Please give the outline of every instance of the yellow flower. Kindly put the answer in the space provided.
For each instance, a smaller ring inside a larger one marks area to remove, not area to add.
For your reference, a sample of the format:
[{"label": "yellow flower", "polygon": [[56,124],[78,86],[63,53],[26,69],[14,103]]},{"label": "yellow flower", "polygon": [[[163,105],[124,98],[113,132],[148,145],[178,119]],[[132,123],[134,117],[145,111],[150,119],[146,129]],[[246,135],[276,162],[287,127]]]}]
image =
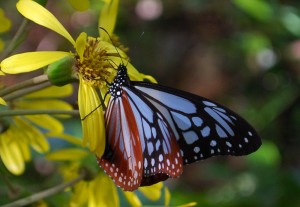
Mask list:
[{"label": "yellow flower", "polygon": [[[163,188],[163,183],[161,182],[158,183],[151,186],[143,187],[138,188],[138,192],[139,190],[144,196],[150,200],[154,201],[158,200],[161,196],[162,186]],[[131,206],[136,207],[142,206],[142,204],[140,200],[135,192],[124,191],[124,194],[126,198],[131,205]]]},{"label": "yellow flower", "polygon": [[[25,162],[31,160],[31,153],[30,148],[31,148],[40,153],[46,153],[49,149],[49,144],[45,135],[44,134],[45,132],[62,133],[63,127],[59,121],[49,115],[27,115],[23,116],[15,116],[10,119],[1,117],[0,122],[2,126],[2,130],[0,133],[0,156],[4,164],[9,171],[15,175],[19,175],[23,173],[25,169]],[[72,94],[72,89],[70,85],[63,88],[59,94],[58,92],[57,87],[51,87],[31,94],[23,97],[22,99],[18,99],[7,103],[7,107],[14,109],[24,110],[27,109],[62,109],[69,110],[73,108],[70,105],[60,100],[55,100],[55,98],[67,95],[71,92]],[[43,132],[40,130],[43,129]]]},{"label": "yellow flower", "polygon": [[[72,139],[77,140],[74,137],[69,140],[76,145],[78,145],[77,148],[61,149],[47,154],[45,158],[55,161],[68,161],[68,163],[61,166],[60,171],[65,181],[71,180],[79,176],[83,171],[85,175],[84,179],[74,185],[71,189],[71,195],[70,206],[85,206],[100,207],[105,206],[111,207],[123,206],[119,204],[119,197],[117,192],[117,188],[114,183],[104,172],[96,173],[91,172],[86,169],[86,163],[84,170],[82,167],[83,160],[89,156],[84,149],[80,149],[79,145],[75,141],[71,141]],[[137,190],[150,200],[155,201],[161,198],[163,183],[161,182],[154,185],[146,187],[142,187]],[[137,192],[127,192],[123,191],[123,193],[130,204],[134,207],[142,206],[142,203],[139,198]]]},{"label": "yellow flower", "polygon": [[[45,153],[49,149],[49,145],[46,139],[40,131],[35,127],[20,117],[14,117],[9,124],[6,129],[5,129],[0,132],[0,152],[1,158],[4,164],[9,171],[15,175],[19,175],[23,173],[25,169],[25,162],[31,159],[30,147],[34,148],[37,152],[41,153]],[[3,119],[2,124],[3,126]]]},{"label": "yellow flower", "polygon": [[[81,33],[75,41],[67,31],[55,17],[50,12],[40,5],[33,1],[29,0],[20,0],[17,4],[17,9],[22,15],[38,24],[48,28],[56,32],[64,37],[72,44],[75,49],[75,53],[60,51],[29,52],[15,55],[5,59],[1,63],[1,68],[3,72],[12,74],[28,72],[35,70],[55,62],[65,57],[72,57],[75,61],[75,71],[78,75],[79,81],[78,101],[80,114],[82,119],[83,137],[83,145],[88,146],[90,150],[100,157],[103,155],[105,146],[105,132],[103,110],[100,106],[100,100],[97,90],[101,90],[101,94],[105,94],[107,90],[106,81],[110,82],[113,78],[116,72],[112,66],[112,62],[117,65],[121,64],[122,60],[119,56],[119,53],[125,60],[126,54],[120,50],[116,51],[115,46],[108,42],[107,37],[99,38],[88,37],[86,33]],[[141,80],[149,77],[140,73],[129,63],[127,64],[129,76],[133,80]],[[115,18],[117,9],[106,11],[107,17],[101,16],[103,26],[105,21],[116,22],[110,20]],[[113,0],[107,4],[110,4],[115,8],[118,4],[118,0]],[[114,25],[110,25],[109,31],[113,31]]]},{"label": "yellow flower", "polygon": [[87,10],[90,6],[90,4],[89,0],[79,0],[81,1],[75,0],[68,0],[68,1],[72,6],[75,9],[79,11],[83,11]]},{"label": "yellow flower", "polygon": [[[4,14],[4,12],[2,8],[0,8],[0,33],[3,33],[8,31],[11,27],[11,23],[10,19],[7,18]],[[0,39],[0,51],[2,51],[4,47],[4,43],[2,39]]]}]

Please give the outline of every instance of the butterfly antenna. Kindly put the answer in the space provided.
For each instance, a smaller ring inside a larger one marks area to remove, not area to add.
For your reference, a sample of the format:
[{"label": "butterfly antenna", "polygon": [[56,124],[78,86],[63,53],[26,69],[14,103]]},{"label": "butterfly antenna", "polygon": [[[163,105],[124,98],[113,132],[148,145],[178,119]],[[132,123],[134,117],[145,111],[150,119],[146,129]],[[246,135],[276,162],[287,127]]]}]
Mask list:
[{"label": "butterfly antenna", "polygon": [[107,34],[110,40],[115,48],[121,59],[122,64],[124,65],[124,63],[122,57],[119,52],[116,46],[115,46],[111,37],[106,29],[102,27],[98,27],[101,29]]},{"label": "butterfly antenna", "polygon": [[[145,32],[143,31],[140,35],[138,40],[140,41],[142,36],[143,36]],[[126,68],[129,62],[129,59],[128,59],[125,65]],[[134,45],[133,49],[136,49],[137,45],[136,43],[135,46]]]},{"label": "butterfly antenna", "polygon": [[[118,65],[112,60],[110,59],[106,59],[110,65],[113,69],[117,70]],[[113,63],[113,64],[112,65],[112,63]]]},{"label": "butterfly antenna", "polygon": [[103,108],[106,112],[106,107],[104,103],[106,98],[108,94],[108,92],[107,92],[104,97],[103,99],[101,94],[100,97],[99,95],[101,104],[99,104],[96,108],[91,111],[80,120],[83,121],[90,115],[94,112],[100,107],[103,106]]}]

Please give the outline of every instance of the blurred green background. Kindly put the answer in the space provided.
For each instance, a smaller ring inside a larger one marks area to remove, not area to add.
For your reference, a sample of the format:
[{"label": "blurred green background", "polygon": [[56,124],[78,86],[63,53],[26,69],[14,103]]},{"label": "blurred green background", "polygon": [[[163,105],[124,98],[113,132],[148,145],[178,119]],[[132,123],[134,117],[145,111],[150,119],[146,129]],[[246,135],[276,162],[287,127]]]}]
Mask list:
[{"label": "blurred green background", "polygon": [[[131,63],[140,71],[153,76],[162,84],[194,93],[224,104],[240,114],[256,128],[263,141],[262,147],[255,153],[247,157],[220,157],[202,161],[186,167],[183,174],[179,179],[166,181],[172,192],[172,205],[196,200],[199,206],[252,206],[279,207],[283,206],[300,207],[300,92],[299,88],[300,60],[300,2],[295,0],[222,0],[147,0],[131,1],[121,1],[117,25],[115,31],[124,45],[130,48]],[[47,8],[53,12],[75,38],[82,30],[93,36],[99,36],[97,28],[99,1],[92,1],[93,9],[85,12],[77,12],[65,1],[49,1]],[[33,24],[24,43],[15,52],[42,50],[56,50],[62,48],[72,49],[64,39],[51,31]],[[10,32],[3,34],[2,38],[7,40],[17,31],[21,18],[15,8],[15,1],[1,1],[0,5],[13,22],[13,27]],[[70,99],[76,107],[76,95]],[[14,79],[5,79],[9,85]]]}]

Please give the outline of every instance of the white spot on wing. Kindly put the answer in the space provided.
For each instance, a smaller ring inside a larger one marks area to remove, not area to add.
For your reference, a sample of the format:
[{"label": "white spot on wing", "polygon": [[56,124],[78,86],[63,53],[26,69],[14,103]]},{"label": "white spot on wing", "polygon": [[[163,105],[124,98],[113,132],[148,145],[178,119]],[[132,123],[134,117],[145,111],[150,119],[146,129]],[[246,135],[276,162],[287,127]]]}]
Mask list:
[{"label": "white spot on wing", "polygon": [[218,137],[224,138],[228,137],[224,130],[217,124],[216,123],[216,128],[217,134],[220,136]]},{"label": "white spot on wing", "polygon": [[192,117],[192,120],[194,124],[196,127],[200,127],[203,123],[203,120],[199,117]]},{"label": "white spot on wing", "polygon": [[228,141],[226,141],[226,145],[229,147],[232,147],[232,144]]},{"label": "white spot on wing", "polygon": [[160,140],[158,139],[156,143],[156,151],[158,151],[160,146],[161,146]]},{"label": "white spot on wing", "polygon": [[151,165],[154,166],[155,165],[155,161],[153,157],[151,160]]},{"label": "white spot on wing", "polygon": [[199,153],[200,152],[200,148],[199,147],[195,147],[194,150],[195,153]]},{"label": "white spot on wing", "polygon": [[185,116],[179,113],[175,112],[171,112],[172,115],[178,127],[182,130],[186,130],[190,128],[191,127],[191,123],[189,119]]},{"label": "white spot on wing", "polygon": [[150,139],[151,137],[151,130],[149,124],[143,119],[142,118],[143,128],[144,132],[147,139]]},{"label": "white spot on wing", "polygon": [[191,144],[198,140],[198,135],[193,131],[186,131],[188,132],[184,132],[183,135],[185,140],[187,144]]},{"label": "white spot on wing", "polygon": [[215,147],[217,144],[218,143],[214,140],[211,140],[210,145],[211,147]]},{"label": "white spot on wing", "polygon": [[163,160],[163,155],[161,153],[159,156],[159,162],[162,162]]},{"label": "white spot on wing", "polygon": [[153,126],[152,128],[152,133],[154,138],[156,138],[157,132],[156,134],[156,130]]},{"label": "white spot on wing", "polygon": [[150,156],[152,153],[153,153],[154,149],[153,143],[152,142],[148,142],[147,145],[148,151]]},{"label": "white spot on wing", "polygon": [[205,137],[209,136],[210,134],[210,129],[207,125],[206,127],[204,127],[201,131],[202,136]]}]

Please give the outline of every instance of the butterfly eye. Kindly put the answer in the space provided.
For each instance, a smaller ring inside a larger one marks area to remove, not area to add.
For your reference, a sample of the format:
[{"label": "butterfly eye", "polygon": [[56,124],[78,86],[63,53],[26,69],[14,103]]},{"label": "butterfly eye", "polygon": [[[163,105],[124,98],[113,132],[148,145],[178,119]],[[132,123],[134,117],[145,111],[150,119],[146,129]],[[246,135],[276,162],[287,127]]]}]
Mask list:
[{"label": "butterfly eye", "polygon": [[110,85],[109,92],[111,96],[105,114],[107,137],[107,143],[104,156],[98,159],[99,164],[118,186],[126,190],[132,191],[141,186],[151,185],[171,177],[176,178],[183,172],[183,165],[188,164],[217,155],[229,155],[238,156],[250,154],[260,147],[261,141],[255,130],[241,117],[229,109],[202,97],[186,92],[147,82],[134,82],[129,80],[126,66],[119,64],[117,76]]}]

